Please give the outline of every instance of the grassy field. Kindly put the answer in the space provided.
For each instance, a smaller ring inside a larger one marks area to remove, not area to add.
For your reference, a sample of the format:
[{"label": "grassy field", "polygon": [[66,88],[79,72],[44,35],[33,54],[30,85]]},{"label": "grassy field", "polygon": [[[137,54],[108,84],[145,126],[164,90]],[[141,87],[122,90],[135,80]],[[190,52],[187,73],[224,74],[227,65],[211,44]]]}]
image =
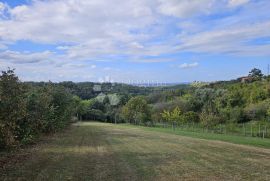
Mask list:
[{"label": "grassy field", "polygon": [[154,131],[149,128],[99,123],[81,123],[72,126],[66,131],[45,139],[36,145],[10,154],[2,153],[0,160],[0,180],[167,180],[270,180],[270,149],[235,144],[213,140],[199,139],[195,136],[170,134],[157,130]]},{"label": "grassy field", "polygon": [[[231,143],[246,145],[259,147],[264,148],[270,148],[270,139],[268,138],[262,139],[264,138],[256,137],[247,137],[243,136],[226,134],[222,134],[207,132],[198,132],[189,130],[175,129],[174,130],[170,127],[166,128],[156,127],[146,127],[140,126],[140,128],[149,131],[156,131],[166,133],[173,134],[195,138],[205,139],[210,140],[214,140],[223,141]],[[137,126],[129,124],[122,124],[123,127],[131,128],[139,126]]]}]

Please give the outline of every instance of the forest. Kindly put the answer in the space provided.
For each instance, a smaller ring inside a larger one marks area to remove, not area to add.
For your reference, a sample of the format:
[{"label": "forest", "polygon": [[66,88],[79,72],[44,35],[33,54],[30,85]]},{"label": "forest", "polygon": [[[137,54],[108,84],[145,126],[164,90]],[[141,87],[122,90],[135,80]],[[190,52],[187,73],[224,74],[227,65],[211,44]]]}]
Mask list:
[{"label": "forest", "polygon": [[40,135],[52,133],[56,132],[68,126],[71,122],[91,120],[114,123],[128,123],[149,126],[153,126],[164,122],[174,124],[199,124],[204,127],[213,127],[217,125],[226,124],[235,125],[243,123],[258,124],[267,125],[270,119],[270,77],[262,74],[261,70],[254,68],[249,73],[247,77],[229,81],[222,81],[209,83],[195,82],[189,84],[166,87],[141,87],[124,84],[112,83],[100,83],[86,82],[82,83],[66,82],[55,83],[49,82],[22,82],[12,69],[2,72],[0,76],[0,149],[10,148],[34,142]]},{"label": "forest", "polygon": [[[103,93],[102,90],[95,98],[89,99],[85,99],[74,91],[77,100],[79,104],[77,112],[80,120],[86,120],[93,119],[106,122],[127,122],[137,124],[154,124],[163,121],[185,123],[200,123],[206,126],[213,126],[219,124],[234,124],[250,122],[258,122],[267,123],[270,115],[270,93],[269,76],[264,76],[260,70],[256,68],[250,71],[248,77],[240,78],[235,80],[214,82],[210,83],[194,82],[188,85],[183,85],[163,88],[140,88],[136,87],[136,95],[128,91],[134,87],[130,86],[122,87],[120,86],[118,93],[112,92]],[[77,87],[81,86],[78,83]]]}]

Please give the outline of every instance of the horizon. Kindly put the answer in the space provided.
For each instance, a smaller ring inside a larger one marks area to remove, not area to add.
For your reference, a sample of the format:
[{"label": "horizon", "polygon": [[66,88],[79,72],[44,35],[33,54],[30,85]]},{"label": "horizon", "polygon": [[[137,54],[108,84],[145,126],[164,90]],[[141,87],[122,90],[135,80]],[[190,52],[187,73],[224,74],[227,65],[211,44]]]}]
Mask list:
[{"label": "horizon", "polygon": [[0,70],[5,70],[9,67],[16,69],[16,74],[24,81],[45,82],[49,81],[56,82],[70,81],[75,82],[100,82],[104,81],[125,82],[139,82],[150,81],[163,83],[192,82],[196,81],[209,82],[232,80],[245,75],[253,68],[259,68],[266,75],[270,61],[270,16],[268,12],[270,7],[270,1],[264,0],[202,0],[198,1],[178,0],[130,0],[124,1],[116,0],[112,1],[104,0],[83,1],[79,0],[24,0],[20,1],[0,0]]}]

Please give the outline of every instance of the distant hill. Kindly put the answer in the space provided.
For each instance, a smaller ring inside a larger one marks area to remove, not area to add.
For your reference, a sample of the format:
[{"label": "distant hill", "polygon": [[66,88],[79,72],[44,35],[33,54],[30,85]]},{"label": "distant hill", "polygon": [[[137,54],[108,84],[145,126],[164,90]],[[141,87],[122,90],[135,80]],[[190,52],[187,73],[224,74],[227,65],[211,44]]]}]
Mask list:
[{"label": "distant hill", "polygon": [[34,86],[44,86],[50,84],[55,85],[59,85],[64,87],[71,93],[78,96],[83,99],[89,99],[93,98],[97,96],[101,93],[109,94],[113,94],[115,93],[123,95],[129,95],[133,96],[140,95],[147,95],[151,93],[156,92],[181,89],[189,87],[189,83],[174,83],[152,84],[134,84],[112,83],[104,83],[86,82],[82,82],[76,83],[69,81],[65,82],[56,83],[48,82],[25,82],[26,84]]}]

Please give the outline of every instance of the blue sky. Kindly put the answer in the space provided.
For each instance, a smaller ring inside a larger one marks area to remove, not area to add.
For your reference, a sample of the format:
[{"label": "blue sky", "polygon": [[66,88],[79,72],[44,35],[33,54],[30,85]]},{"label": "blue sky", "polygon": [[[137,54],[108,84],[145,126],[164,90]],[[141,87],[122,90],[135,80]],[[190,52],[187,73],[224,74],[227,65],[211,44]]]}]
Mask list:
[{"label": "blue sky", "polygon": [[93,0],[89,1],[75,0],[26,0],[22,1],[0,0],[0,69],[4,71],[7,67],[16,68],[16,72],[23,81],[65,81],[69,80],[77,82],[84,81],[100,81],[109,80],[119,82],[182,82],[203,81],[228,80],[247,75],[252,68],[257,67],[267,74],[267,66],[270,62],[270,0],[124,0]]}]

